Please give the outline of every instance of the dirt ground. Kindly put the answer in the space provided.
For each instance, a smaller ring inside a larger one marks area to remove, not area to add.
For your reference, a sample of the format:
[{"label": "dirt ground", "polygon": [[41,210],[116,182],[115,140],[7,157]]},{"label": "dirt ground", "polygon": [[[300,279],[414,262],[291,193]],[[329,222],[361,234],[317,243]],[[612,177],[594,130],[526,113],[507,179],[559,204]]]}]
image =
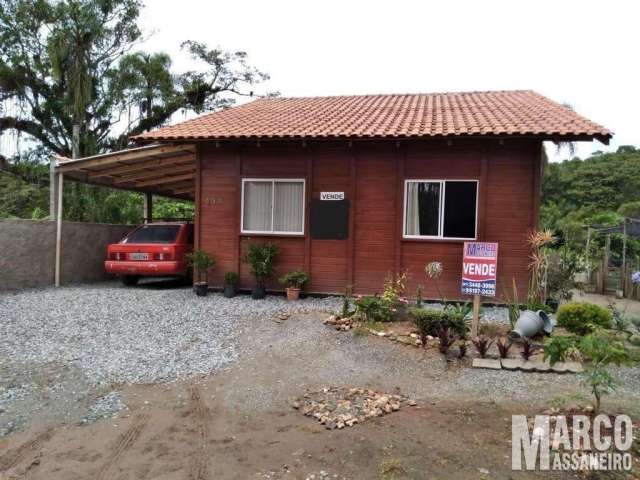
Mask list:
[{"label": "dirt ground", "polygon": [[[535,414],[558,400],[573,401],[584,393],[574,376],[482,371],[444,362],[441,356],[371,336],[337,332],[321,324],[322,314],[296,315],[281,324],[269,319],[242,328],[237,337],[244,349],[236,362],[216,373],[167,384],[117,387],[128,407],[117,417],[86,426],[69,423],[32,420],[29,430],[0,440],[0,478],[68,480],[79,479],[407,479],[448,478],[464,479],[579,478],[572,474],[511,471],[511,414]],[[309,389],[332,384],[362,386],[388,392],[399,391],[417,400],[417,407],[403,406],[400,411],[341,430],[329,430],[291,407],[287,400]],[[636,413],[638,393],[635,389],[625,390],[606,400],[606,409]]]},{"label": "dirt ground", "polygon": [[632,317],[640,318],[640,302],[635,300],[623,298],[624,299],[618,299],[613,296],[603,295],[592,293],[587,293],[576,290],[574,293],[574,301],[594,303],[605,307],[609,306],[609,302],[615,302],[616,307],[621,311]]}]

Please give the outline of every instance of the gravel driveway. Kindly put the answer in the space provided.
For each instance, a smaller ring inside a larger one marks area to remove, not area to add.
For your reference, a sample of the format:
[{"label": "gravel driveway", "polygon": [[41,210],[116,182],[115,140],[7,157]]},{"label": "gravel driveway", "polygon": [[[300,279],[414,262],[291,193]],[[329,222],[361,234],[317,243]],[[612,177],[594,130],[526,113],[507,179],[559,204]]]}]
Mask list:
[{"label": "gravel driveway", "polygon": [[[131,288],[112,283],[98,285],[30,290],[0,294],[0,437],[24,428],[32,418],[49,419],[51,423],[90,423],[98,418],[110,417],[126,407],[125,384],[153,384],[223,370],[222,374],[206,378],[213,382],[224,382],[217,386],[230,403],[253,412],[284,404],[288,395],[298,395],[306,386],[333,385],[368,385],[390,391],[396,387],[417,398],[428,398],[496,401],[539,402],[584,391],[577,376],[477,370],[452,362],[448,363],[438,354],[404,346],[376,337],[337,332],[320,321],[327,315],[318,312],[340,310],[340,298],[309,299],[290,304],[282,297],[272,297],[257,302],[244,295],[228,300],[218,293],[197,298],[189,288],[154,282]],[[640,391],[640,368],[619,370],[624,382],[615,397],[636,400]],[[277,321],[284,313],[298,314],[283,322]],[[490,315],[495,322],[501,313],[497,310]]]},{"label": "gravel driveway", "polygon": [[17,427],[15,418],[2,420],[20,405],[20,411],[52,408],[66,416],[71,405],[88,397],[110,392],[117,384],[132,383],[142,384],[173,380],[192,375],[209,373],[226,365],[238,356],[237,339],[248,322],[289,313],[338,308],[338,299],[307,299],[291,305],[282,297],[270,297],[261,301],[251,301],[246,295],[228,299],[219,294],[196,298],[189,287],[176,288],[172,283],[148,282],[134,288],[124,287],[117,283],[28,290],[0,294],[0,436]]}]

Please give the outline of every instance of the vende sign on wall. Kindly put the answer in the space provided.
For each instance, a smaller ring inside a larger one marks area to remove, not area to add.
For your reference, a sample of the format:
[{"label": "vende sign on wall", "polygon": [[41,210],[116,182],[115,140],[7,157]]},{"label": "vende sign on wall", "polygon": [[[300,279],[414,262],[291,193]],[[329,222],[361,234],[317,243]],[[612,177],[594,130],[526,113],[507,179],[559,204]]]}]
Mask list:
[{"label": "vende sign on wall", "polygon": [[344,192],[321,192],[320,196],[320,200],[325,201],[339,201],[344,200],[345,195]]},{"label": "vende sign on wall", "polygon": [[484,242],[465,242],[463,254],[462,293],[470,295],[492,296],[496,296],[497,254],[498,256],[498,243]]}]

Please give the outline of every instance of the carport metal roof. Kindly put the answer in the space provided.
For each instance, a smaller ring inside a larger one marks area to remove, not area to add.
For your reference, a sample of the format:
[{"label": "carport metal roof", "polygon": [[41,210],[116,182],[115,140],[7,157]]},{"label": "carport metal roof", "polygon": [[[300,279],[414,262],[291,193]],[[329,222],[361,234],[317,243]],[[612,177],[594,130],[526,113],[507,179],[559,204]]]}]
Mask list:
[{"label": "carport metal roof", "polygon": [[59,286],[61,269],[63,188],[64,180],[71,180],[83,183],[145,193],[145,221],[151,219],[152,194],[184,200],[193,200],[195,196],[196,148],[193,144],[154,144],[110,153],[75,159],[56,157],[56,161],[51,163],[51,198],[50,202],[51,218],[56,220],[55,287]]},{"label": "carport metal roof", "polygon": [[102,186],[158,195],[186,200],[193,200],[195,195],[196,147],[192,144],[155,144],[115,152],[76,159],[57,157],[55,172],[63,174],[65,179]]}]

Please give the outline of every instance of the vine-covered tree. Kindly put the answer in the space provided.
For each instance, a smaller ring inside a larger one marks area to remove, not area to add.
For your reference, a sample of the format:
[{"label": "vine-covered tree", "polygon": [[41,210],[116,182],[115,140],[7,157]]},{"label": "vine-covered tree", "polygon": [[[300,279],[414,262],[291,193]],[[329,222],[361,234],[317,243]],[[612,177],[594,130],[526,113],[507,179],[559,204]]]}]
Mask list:
[{"label": "vine-covered tree", "polygon": [[11,130],[28,135],[51,152],[65,156],[72,155],[75,124],[80,156],[95,154],[126,145],[130,136],[163,124],[178,110],[200,112],[230,105],[238,95],[250,95],[253,85],[268,78],[266,74],[248,65],[245,52],[227,52],[217,49],[210,49],[202,43],[187,41],[183,45],[187,52],[202,63],[202,70],[177,73],[171,71],[171,60],[166,54],[129,53],[142,36],[137,24],[141,3],[137,0],[0,0],[0,102],[12,102],[20,106],[19,115],[4,115],[0,110],[0,131]]}]

